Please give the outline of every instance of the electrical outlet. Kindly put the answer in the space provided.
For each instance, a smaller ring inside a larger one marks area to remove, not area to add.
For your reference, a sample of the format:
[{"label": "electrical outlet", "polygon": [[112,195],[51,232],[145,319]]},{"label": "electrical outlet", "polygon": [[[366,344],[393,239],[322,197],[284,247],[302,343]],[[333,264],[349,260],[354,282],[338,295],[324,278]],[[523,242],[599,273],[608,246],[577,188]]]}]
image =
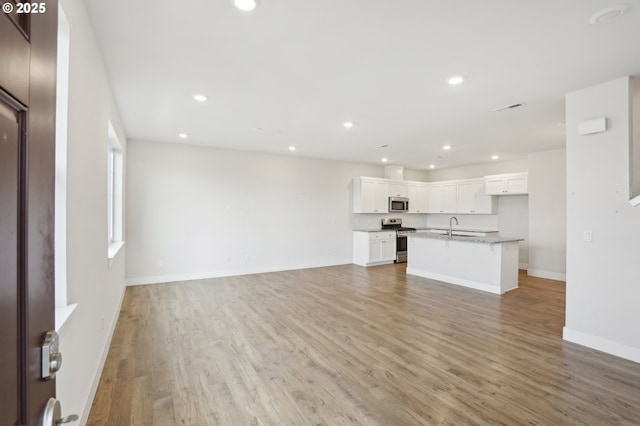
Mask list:
[{"label": "electrical outlet", "polygon": [[583,231],[583,241],[588,242],[592,242],[593,238],[593,234],[592,231]]}]

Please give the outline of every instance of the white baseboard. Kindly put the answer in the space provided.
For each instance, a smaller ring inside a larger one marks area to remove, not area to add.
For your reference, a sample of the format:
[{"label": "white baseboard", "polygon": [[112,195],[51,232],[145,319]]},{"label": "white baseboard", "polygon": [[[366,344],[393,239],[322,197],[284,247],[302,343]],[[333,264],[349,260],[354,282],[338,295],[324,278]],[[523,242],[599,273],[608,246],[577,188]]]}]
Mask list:
[{"label": "white baseboard", "polygon": [[548,271],[537,269],[528,269],[526,273],[530,276],[541,278],[554,280],[566,282],[566,273],[560,273]]},{"label": "white baseboard", "polygon": [[103,347],[102,352],[89,394],[87,399],[81,416],[78,423],[84,426],[87,422],[101,377],[110,347],[113,335],[115,331],[120,312],[121,312],[122,305],[126,288],[126,285],[122,287],[122,293],[108,332],[106,341]]},{"label": "white baseboard", "polygon": [[292,265],[281,265],[265,267],[236,269],[232,270],[211,271],[209,272],[177,274],[126,278],[126,285],[130,286],[154,284],[205,279],[264,273],[275,272],[333,266],[349,264],[353,263],[353,259],[344,259],[335,261]]},{"label": "white baseboard", "polygon": [[575,330],[569,328],[565,326],[563,329],[563,339],[567,341],[591,348],[610,354],[636,362],[640,364],[640,348],[630,346],[614,341]]},{"label": "white baseboard", "polygon": [[518,268],[522,270],[528,270],[528,263],[526,262],[519,262]]},{"label": "white baseboard", "polygon": [[413,275],[457,285],[488,292],[496,294],[500,294],[500,288],[497,286],[491,285],[484,283],[461,278],[438,274],[417,270],[407,267],[406,274]]}]

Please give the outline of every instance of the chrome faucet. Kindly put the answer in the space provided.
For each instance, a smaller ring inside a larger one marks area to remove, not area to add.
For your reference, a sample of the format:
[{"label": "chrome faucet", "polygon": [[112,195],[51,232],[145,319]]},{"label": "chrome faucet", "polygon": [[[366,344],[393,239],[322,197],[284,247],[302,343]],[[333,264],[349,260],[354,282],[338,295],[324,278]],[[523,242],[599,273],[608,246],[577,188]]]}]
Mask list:
[{"label": "chrome faucet", "polygon": [[449,222],[449,226],[448,237],[451,238],[452,238],[452,221],[455,220],[456,225],[459,225],[458,219],[455,217],[451,217]]}]

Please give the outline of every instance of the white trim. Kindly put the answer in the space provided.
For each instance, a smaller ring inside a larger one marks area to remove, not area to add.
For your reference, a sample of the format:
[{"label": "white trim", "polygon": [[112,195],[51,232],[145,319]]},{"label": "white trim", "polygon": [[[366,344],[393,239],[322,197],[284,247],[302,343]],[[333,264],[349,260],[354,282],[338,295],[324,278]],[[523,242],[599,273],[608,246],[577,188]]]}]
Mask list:
[{"label": "white trim", "polygon": [[123,241],[117,241],[119,242],[114,242],[109,245],[108,250],[108,259],[112,260],[116,256],[120,249],[124,246],[125,242]]},{"label": "white trim", "polygon": [[[489,284],[456,277],[427,272],[408,267],[406,271],[407,274],[440,281],[451,284],[462,286],[495,294],[500,294],[500,288],[497,286]],[[513,289],[508,289],[504,292],[511,290]]]},{"label": "white trim", "polygon": [[116,309],[109,328],[106,341],[103,347],[102,354],[98,364],[91,388],[88,396],[84,403],[84,408],[78,424],[85,425],[87,422],[97,390],[100,380],[110,347],[113,336],[121,310],[126,288],[123,286],[120,300]]},{"label": "white trim", "polygon": [[71,316],[78,306],[78,304],[77,303],[55,308],[55,329],[59,334]]},{"label": "white trim", "polygon": [[343,260],[332,262],[308,264],[294,265],[286,265],[266,267],[216,271],[167,275],[126,278],[126,285],[129,286],[143,285],[195,280],[255,274],[314,268],[352,264],[352,259],[343,259]]},{"label": "white trim", "polygon": [[566,273],[560,273],[548,271],[537,269],[527,269],[527,273],[529,276],[541,278],[554,280],[566,282]]},{"label": "white trim", "polygon": [[629,346],[619,342],[614,341],[597,336],[571,329],[565,326],[563,329],[563,339],[567,341],[591,348],[633,361],[639,363],[640,363],[640,348]]},{"label": "white trim", "polygon": [[640,205],[640,195],[639,195],[635,197],[630,199],[629,201],[631,205],[635,207],[636,206]]},{"label": "white trim", "polygon": [[[70,26],[61,4],[58,4],[58,18],[56,84],[55,174],[54,229],[55,233],[54,250],[55,255],[54,264],[55,268],[54,277],[56,316],[58,318],[58,310],[64,311],[67,307],[67,182],[68,158],[68,115],[69,91]],[[66,319],[60,321],[56,320],[56,329],[59,330]]]},{"label": "white trim", "polygon": [[528,263],[526,262],[519,262],[519,269],[523,270],[527,270],[528,268]]}]

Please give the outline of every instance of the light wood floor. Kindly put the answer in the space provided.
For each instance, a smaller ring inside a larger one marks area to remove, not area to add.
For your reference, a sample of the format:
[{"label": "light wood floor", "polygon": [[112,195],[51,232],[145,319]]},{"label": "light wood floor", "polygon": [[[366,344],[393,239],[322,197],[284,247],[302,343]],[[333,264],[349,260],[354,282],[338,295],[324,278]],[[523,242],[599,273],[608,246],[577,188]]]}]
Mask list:
[{"label": "light wood floor", "polygon": [[564,320],[564,283],[520,276],[520,288],[501,297],[406,275],[402,264],[370,268],[343,266],[128,288],[88,425],[305,425],[309,424],[430,425],[502,424],[506,425],[611,424],[640,425],[640,365],[563,341],[560,336]]}]

